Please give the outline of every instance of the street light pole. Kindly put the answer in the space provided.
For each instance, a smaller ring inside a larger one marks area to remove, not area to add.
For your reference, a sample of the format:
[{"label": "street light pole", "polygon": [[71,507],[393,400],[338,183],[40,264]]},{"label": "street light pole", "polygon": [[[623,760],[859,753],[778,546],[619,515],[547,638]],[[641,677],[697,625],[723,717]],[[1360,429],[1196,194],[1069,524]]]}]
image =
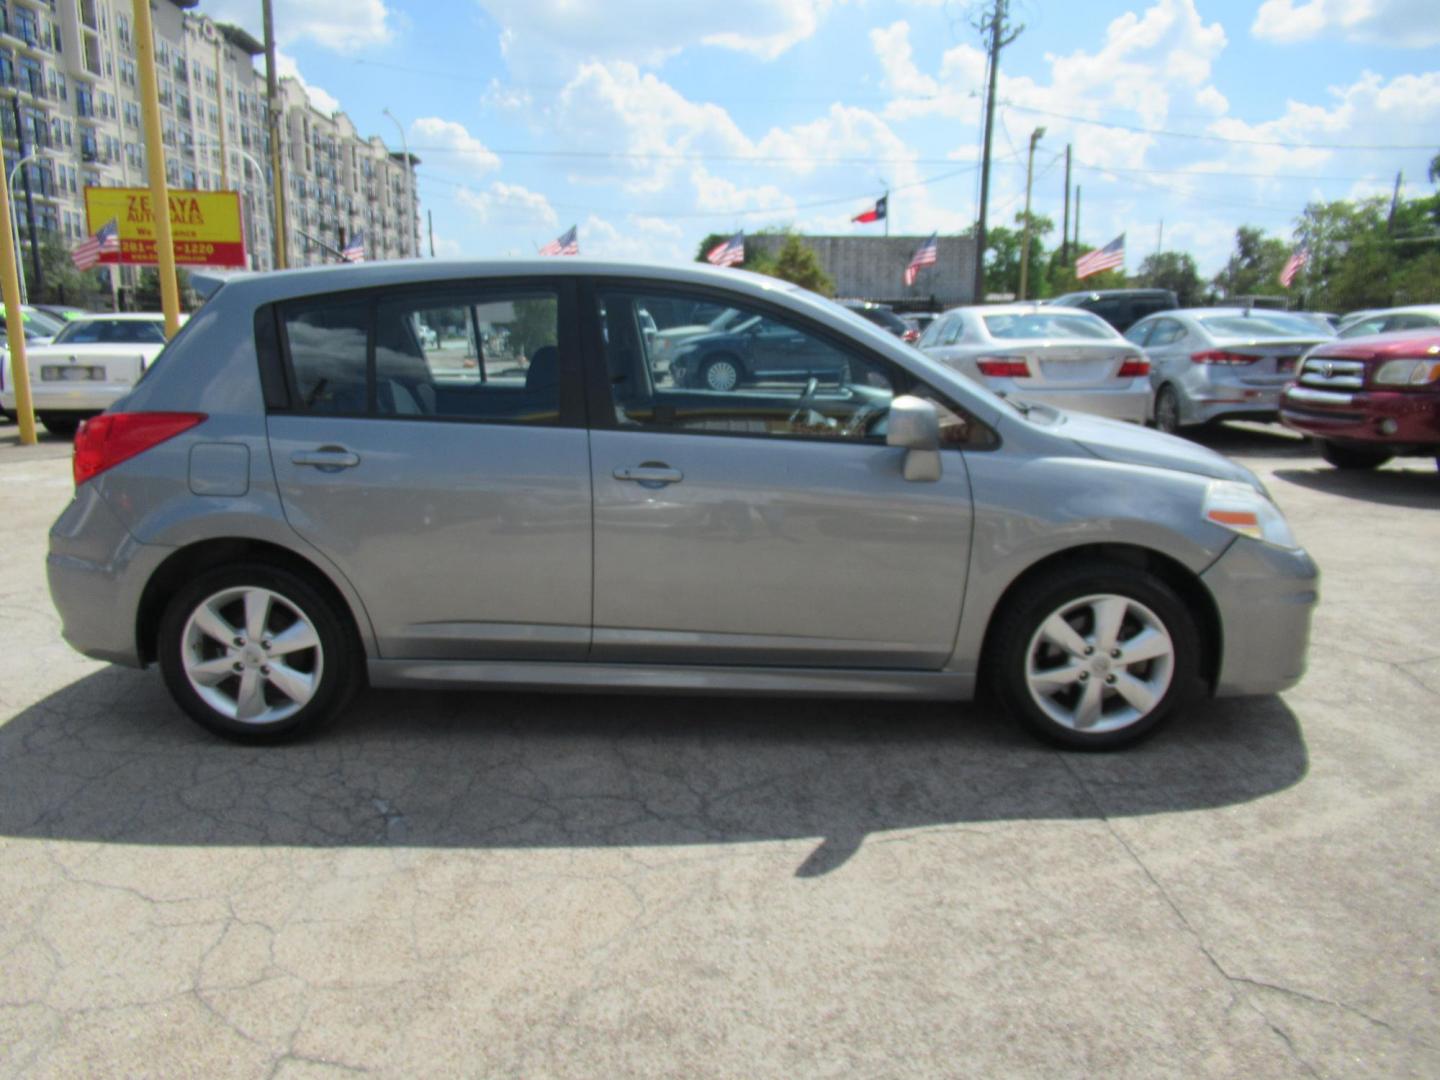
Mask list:
[{"label": "street light pole", "polygon": [[1038,127],[1033,131],[1029,141],[1025,205],[1021,252],[1019,288],[1017,300],[1026,300],[1028,276],[1028,258],[1031,230],[1031,192],[1035,146],[1045,133],[1045,127]]},{"label": "street light pole", "polygon": [[[406,185],[406,204],[404,218],[406,223],[407,239],[413,239],[416,230],[413,217],[414,203],[412,180],[411,160],[403,126],[387,107],[383,109],[383,114],[394,122],[399,130],[404,158]],[[405,256],[407,244],[401,243],[401,255]]]},{"label": "street light pole", "polygon": [[[11,228],[13,241],[16,252],[21,251],[17,204],[11,202],[10,207]],[[11,170],[9,174],[7,190],[13,191],[17,173],[24,165],[38,160],[38,154],[32,153],[21,158]],[[28,303],[28,295],[23,260],[17,260],[17,266],[19,281],[19,291],[22,304]]]}]

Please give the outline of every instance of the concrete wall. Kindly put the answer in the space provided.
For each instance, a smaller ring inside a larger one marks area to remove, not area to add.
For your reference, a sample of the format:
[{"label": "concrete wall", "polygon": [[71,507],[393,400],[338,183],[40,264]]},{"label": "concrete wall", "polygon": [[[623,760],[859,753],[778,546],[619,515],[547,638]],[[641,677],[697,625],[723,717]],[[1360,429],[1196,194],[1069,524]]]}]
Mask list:
[{"label": "concrete wall", "polygon": [[[801,241],[814,250],[827,273],[836,281],[836,297],[902,303],[909,307],[924,307],[931,301],[940,308],[973,302],[974,242],[970,237],[940,235],[936,265],[922,269],[914,285],[907,287],[903,280],[904,270],[926,236],[802,236]],[[778,235],[745,236],[747,250],[777,253],[786,238]]]}]

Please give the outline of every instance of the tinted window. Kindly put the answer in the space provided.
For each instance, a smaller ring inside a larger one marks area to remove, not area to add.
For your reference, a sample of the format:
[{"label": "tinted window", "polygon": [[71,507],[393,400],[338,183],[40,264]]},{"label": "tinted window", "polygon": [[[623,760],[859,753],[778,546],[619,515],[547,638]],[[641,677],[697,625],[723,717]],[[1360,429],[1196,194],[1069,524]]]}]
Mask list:
[{"label": "tinted window", "polygon": [[616,421],[620,426],[723,435],[823,438],[884,443],[884,423],[893,396],[914,392],[933,399],[941,410],[943,438],[955,445],[966,441],[976,429],[939,395],[899,367],[821,335],[785,318],[761,311],[744,311],[728,332],[704,334],[687,340],[665,361],[659,362],[649,349],[639,310],[652,308],[659,298],[608,289],[600,294],[599,316]]},{"label": "tinted window", "polygon": [[1153,313],[1172,309],[1174,305],[1164,299],[1140,297],[1131,300],[1131,318],[1138,319]]},{"label": "tinted window", "polygon": [[55,343],[91,344],[95,343],[116,344],[163,344],[165,340],[162,324],[143,320],[90,319],[70,322],[55,336]]},{"label": "tinted window", "polygon": [[367,411],[367,345],[370,305],[363,301],[339,301],[333,300],[307,301],[287,306],[282,315],[299,405],[305,411],[329,414],[360,415]]},{"label": "tinted window", "polygon": [[1434,317],[1418,313],[1405,313],[1391,316],[1384,327],[1386,332],[1409,329],[1429,328],[1437,325],[1437,321]]},{"label": "tinted window", "polygon": [[951,317],[940,343],[946,345],[952,345],[966,336],[966,321],[963,315],[956,315]]},{"label": "tinted window", "polygon": [[937,344],[942,334],[951,320],[942,316],[930,322],[922,334],[918,344],[923,348]]},{"label": "tinted window", "polygon": [[858,310],[865,318],[893,334],[902,335],[909,329],[901,318],[894,313],[891,309],[879,307],[866,307]]},{"label": "tinted window", "polygon": [[1151,324],[1153,328],[1146,345],[1152,348],[1161,347],[1175,342],[1185,336],[1186,332],[1182,324],[1172,319],[1160,319]]},{"label": "tinted window", "polygon": [[1086,300],[1075,306],[1082,306],[1114,326],[1125,327],[1135,320],[1130,315],[1130,310],[1128,302],[1115,298],[1101,298],[1094,300]]},{"label": "tinted window", "polygon": [[544,423],[557,421],[559,406],[558,302],[554,293],[530,290],[469,295],[453,293],[382,300],[377,307],[375,365],[377,412],[381,415],[500,420]]},{"label": "tinted window", "polygon": [[1123,337],[1137,345],[1147,345],[1147,339],[1156,324],[1152,322],[1141,322],[1131,327],[1124,332]]},{"label": "tinted window", "polygon": [[1034,312],[996,314],[982,316],[986,329],[992,337],[1002,339],[1081,338],[1112,340],[1117,336],[1114,330],[1100,318],[1085,314],[1038,310]]}]

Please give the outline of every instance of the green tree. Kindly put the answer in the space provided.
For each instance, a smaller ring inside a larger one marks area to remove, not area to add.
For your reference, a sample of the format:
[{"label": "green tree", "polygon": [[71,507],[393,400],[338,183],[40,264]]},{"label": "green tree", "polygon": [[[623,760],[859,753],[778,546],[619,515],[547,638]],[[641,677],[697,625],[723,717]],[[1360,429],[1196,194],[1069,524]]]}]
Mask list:
[{"label": "green tree", "polygon": [[[986,236],[985,293],[1017,296],[1019,291],[1021,254],[1025,216],[1023,211],[1015,215],[1016,229],[1000,226],[987,230]],[[1055,228],[1050,218],[1032,213],[1028,266],[1027,295],[1032,299],[1053,295],[1047,265],[1050,260],[1046,253],[1044,240]]]},{"label": "green tree", "polygon": [[1071,251],[1068,265],[1061,265],[1059,250],[1052,252],[1048,258],[1046,271],[1047,289],[1046,296],[1057,296],[1072,292],[1126,287],[1127,282],[1126,276],[1121,269],[1105,270],[1082,279],[1076,277],[1074,265],[1079,256],[1093,250],[1092,246],[1082,245]]},{"label": "green tree", "polygon": [[[163,310],[163,303],[160,286],[159,274],[157,268],[147,267],[140,272],[132,297],[132,306],[135,310],[157,312]],[[181,309],[188,312],[193,311],[198,307],[198,299],[190,283],[187,271],[182,268],[177,268],[177,280],[179,288]]]},{"label": "green tree", "polygon": [[[824,270],[814,250],[805,244],[799,235],[789,233],[769,269],[761,271],[826,296],[834,296],[835,282]],[[747,268],[758,269],[750,266],[747,259]]]},{"label": "green tree", "polygon": [[1134,280],[1135,284],[1146,287],[1171,289],[1175,294],[1181,307],[1197,306],[1201,301],[1204,286],[1193,258],[1189,253],[1166,251],[1153,253],[1145,257]]},{"label": "green tree", "polygon": [[1235,248],[1225,266],[1214,279],[1215,286],[1227,298],[1251,295],[1272,295],[1282,291],[1278,278],[1291,253],[1291,246],[1279,238],[1266,236],[1261,228],[1243,225],[1237,230]]},{"label": "green tree", "polygon": [[1307,205],[1297,227],[1298,240],[1311,255],[1295,284],[1309,308],[1343,311],[1359,308],[1440,301],[1440,194],[1398,201],[1392,219],[1389,200],[1381,195],[1360,201],[1340,200]]},{"label": "green tree", "polygon": [[44,285],[37,289],[33,277],[28,244],[20,254],[27,277],[28,291],[31,302],[71,305],[91,309],[109,306],[110,294],[107,286],[102,285],[99,270],[81,271],[76,269],[67,246],[58,239],[43,235],[40,244],[40,258]]}]

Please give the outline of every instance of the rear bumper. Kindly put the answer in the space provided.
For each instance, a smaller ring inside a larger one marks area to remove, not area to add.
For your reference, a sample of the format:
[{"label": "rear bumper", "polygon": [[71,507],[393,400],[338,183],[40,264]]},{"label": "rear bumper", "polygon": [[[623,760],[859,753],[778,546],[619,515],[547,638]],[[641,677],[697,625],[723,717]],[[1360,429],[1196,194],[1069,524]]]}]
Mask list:
[{"label": "rear bumper", "polygon": [[1285,425],[1305,434],[1328,440],[1382,447],[1417,447],[1432,448],[1440,446],[1440,394],[1420,391],[1359,391],[1351,393],[1295,387],[1286,391],[1281,403],[1281,419]]},{"label": "rear bumper", "polygon": [[1232,417],[1273,419],[1277,414],[1282,389],[1279,385],[1273,388],[1208,384],[1202,391],[1184,386],[1189,409],[1182,408],[1182,416],[1187,422],[1204,423]]},{"label": "rear bumper", "polygon": [[1228,696],[1275,693],[1295,685],[1304,674],[1312,613],[1318,601],[1319,570],[1306,551],[1285,549],[1244,538],[1235,541],[1201,577],[1215,599],[1221,620],[1222,648],[1215,695]]},{"label": "rear bumper", "polygon": [[84,485],[51,529],[47,573],[52,599],[62,621],[64,639],[76,650],[92,658],[130,666],[141,666],[137,636],[138,612],[144,586],[172,548],[138,543],[91,484]]},{"label": "rear bumper", "polygon": [[[130,387],[112,388],[101,385],[87,387],[78,384],[44,383],[32,380],[31,385],[32,406],[36,412],[57,412],[96,413],[104,411],[130,391]],[[0,393],[0,407],[13,412],[17,407],[15,391],[7,384],[6,390]]]}]

